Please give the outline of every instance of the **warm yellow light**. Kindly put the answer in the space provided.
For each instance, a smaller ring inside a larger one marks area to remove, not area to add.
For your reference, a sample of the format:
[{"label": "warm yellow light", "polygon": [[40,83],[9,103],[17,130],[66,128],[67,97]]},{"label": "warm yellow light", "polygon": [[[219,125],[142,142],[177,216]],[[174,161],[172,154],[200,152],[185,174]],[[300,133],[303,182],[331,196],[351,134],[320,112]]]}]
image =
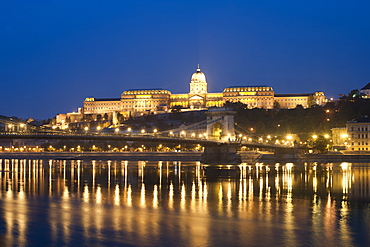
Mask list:
[{"label": "warm yellow light", "polygon": [[291,140],[294,138],[290,135],[288,135],[287,134],[286,139]]},{"label": "warm yellow light", "polygon": [[101,130],[101,127],[99,126],[97,126],[97,130]]},{"label": "warm yellow light", "polygon": [[23,128],[25,125],[26,124],[20,124],[20,128]]},{"label": "warm yellow light", "polygon": [[330,137],[328,136],[330,135],[326,134],[323,136],[327,139]]},{"label": "warm yellow light", "polygon": [[86,132],[89,128],[88,127],[84,127],[84,129]]},{"label": "warm yellow light", "polygon": [[119,132],[119,128],[115,128],[115,132]]},{"label": "warm yellow light", "polygon": [[142,128],[141,133],[145,133],[145,129],[143,129]]},{"label": "warm yellow light", "polygon": [[344,138],[348,138],[348,134],[341,134],[341,137]]},{"label": "warm yellow light", "polygon": [[130,131],[132,130],[129,126],[127,130],[128,132],[132,132]]},{"label": "warm yellow light", "polygon": [[246,96],[256,95],[257,92],[239,92],[239,95],[243,95],[245,96],[248,95]]},{"label": "warm yellow light", "polygon": [[8,128],[12,128],[13,126],[14,125],[10,124],[9,123]]},{"label": "warm yellow light", "polygon": [[313,139],[317,139],[319,137],[317,135],[313,135],[312,137]]},{"label": "warm yellow light", "polygon": [[151,95],[136,95],[136,98],[144,99],[151,98]]},{"label": "warm yellow light", "polygon": [[156,133],[157,133],[157,129],[154,129],[153,132]]},{"label": "warm yellow light", "polygon": [[271,136],[269,135],[266,137],[269,139],[271,139]]}]

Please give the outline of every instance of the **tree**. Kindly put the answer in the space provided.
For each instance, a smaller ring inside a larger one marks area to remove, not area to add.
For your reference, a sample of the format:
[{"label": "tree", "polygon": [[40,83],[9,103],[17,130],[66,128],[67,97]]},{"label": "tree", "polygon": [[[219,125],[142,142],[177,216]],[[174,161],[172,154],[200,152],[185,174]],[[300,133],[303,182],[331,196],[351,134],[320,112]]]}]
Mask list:
[{"label": "tree", "polygon": [[180,112],[181,112],[182,106],[178,105],[176,105],[171,108],[171,112],[175,113]]},{"label": "tree", "polygon": [[353,101],[357,99],[363,98],[362,97],[360,91],[357,89],[353,89],[355,90],[351,90],[351,91],[348,95],[348,100]]},{"label": "tree", "polygon": [[319,153],[323,153],[327,152],[330,148],[331,146],[329,140],[320,135],[321,136],[318,136],[316,140],[313,142],[313,146],[314,150],[318,151]]},{"label": "tree", "polygon": [[280,109],[281,107],[279,102],[278,101],[274,101],[274,105],[273,108],[276,109]]}]

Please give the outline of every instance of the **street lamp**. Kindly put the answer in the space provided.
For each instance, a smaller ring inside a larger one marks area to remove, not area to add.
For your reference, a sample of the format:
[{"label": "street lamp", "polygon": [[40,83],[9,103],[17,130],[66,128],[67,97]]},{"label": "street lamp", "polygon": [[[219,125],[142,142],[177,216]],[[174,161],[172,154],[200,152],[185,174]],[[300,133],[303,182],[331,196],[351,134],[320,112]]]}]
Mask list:
[{"label": "street lamp", "polygon": [[88,126],[84,127],[85,132],[88,133],[86,132],[90,129],[87,127]]}]

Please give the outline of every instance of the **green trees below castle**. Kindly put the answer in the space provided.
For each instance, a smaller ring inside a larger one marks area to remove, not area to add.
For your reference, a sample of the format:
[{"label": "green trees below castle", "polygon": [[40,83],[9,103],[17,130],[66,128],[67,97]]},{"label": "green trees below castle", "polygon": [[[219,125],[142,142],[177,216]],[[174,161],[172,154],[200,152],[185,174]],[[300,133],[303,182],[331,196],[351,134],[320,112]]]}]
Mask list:
[{"label": "green trees below castle", "polygon": [[306,109],[299,105],[294,109],[276,109],[268,110],[259,108],[249,109],[242,103],[227,103],[226,107],[230,108],[236,111],[235,121],[237,125],[237,130],[246,134],[251,134],[252,131],[255,135],[268,135],[270,134],[277,135],[296,134],[301,140],[307,140],[314,134],[330,134],[330,129],[337,127],[345,127],[347,122],[355,118],[366,115],[370,115],[370,99],[365,99],[357,90],[352,90],[349,94],[344,96],[337,101],[333,102],[329,102],[323,107],[315,105]]}]

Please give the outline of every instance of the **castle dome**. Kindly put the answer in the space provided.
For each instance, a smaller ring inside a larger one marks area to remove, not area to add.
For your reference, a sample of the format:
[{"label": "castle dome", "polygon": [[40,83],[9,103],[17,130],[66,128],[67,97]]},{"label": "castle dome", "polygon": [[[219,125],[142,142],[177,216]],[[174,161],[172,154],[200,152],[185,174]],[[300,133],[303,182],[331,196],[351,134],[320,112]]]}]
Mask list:
[{"label": "castle dome", "polygon": [[205,75],[200,69],[199,65],[198,63],[198,67],[196,72],[194,73],[193,74],[191,78],[191,82],[198,83],[206,83],[206,79]]}]

